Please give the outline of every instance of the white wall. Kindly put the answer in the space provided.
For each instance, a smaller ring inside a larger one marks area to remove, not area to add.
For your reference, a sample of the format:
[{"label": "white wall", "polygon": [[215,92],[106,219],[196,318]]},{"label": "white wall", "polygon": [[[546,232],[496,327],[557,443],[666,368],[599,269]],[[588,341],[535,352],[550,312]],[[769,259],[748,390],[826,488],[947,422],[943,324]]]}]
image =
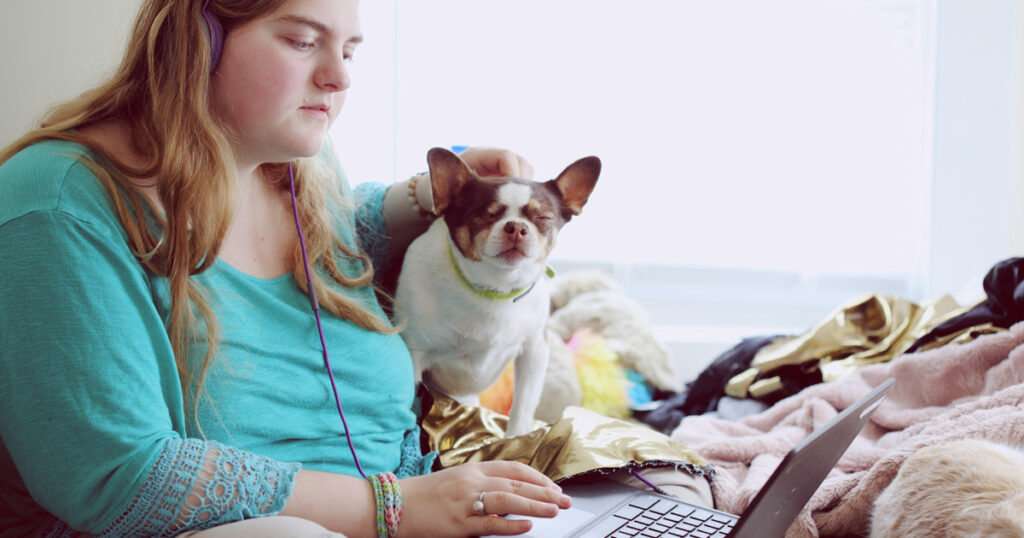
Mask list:
[{"label": "white wall", "polygon": [[1010,190],[1009,205],[1010,223],[1009,252],[1016,256],[1024,256],[1024,3],[1019,0],[1014,3],[1013,80],[1013,94],[1022,98],[1013,99],[1012,113],[1013,123],[1013,157],[1010,181]]},{"label": "white wall", "polygon": [[[1019,58],[1020,39],[1013,40],[1013,25],[1021,4],[1020,0],[941,0],[938,4],[936,53],[939,60],[936,69],[934,165],[931,212],[931,251],[928,266],[927,294],[955,293],[998,261],[1016,253],[1023,254],[1020,244],[1021,215],[1024,211],[1020,185],[1021,122],[1014,120],[1024,94],[1021,74],[1014,71],[1015,58]],[[1018,244],[1011,244],[1011,229]]]},{"label": "white wall", "polygon": [[138,0],[0,0],[0,71],[3,75],[0,89],[0,147],[8,145],[39,121],[50,106],[73,97],[92,86],[114,70],[120,60],[131,24],[140,4]]}]

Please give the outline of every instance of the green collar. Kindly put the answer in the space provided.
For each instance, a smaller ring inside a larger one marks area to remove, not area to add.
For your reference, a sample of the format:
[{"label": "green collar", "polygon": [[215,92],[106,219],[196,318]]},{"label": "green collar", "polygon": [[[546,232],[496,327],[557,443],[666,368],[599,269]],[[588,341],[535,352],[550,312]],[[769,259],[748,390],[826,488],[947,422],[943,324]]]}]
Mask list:
[{"label": "green collar", "polygon": [[[527,287],[517,289],[507,292],[501,292],[490,290],[482,290],[475,287],[466,277],[459,266],[452,250],[451,244],[447,242],[449,257],[457,275],[464,284],[477,295],[492,300],[504,300],[511,299],[515,302],[528,294],[536,285],[536,281]],[[545,275],[552,279],[555,275],[553,268],[549,265],[545,271]]]}]

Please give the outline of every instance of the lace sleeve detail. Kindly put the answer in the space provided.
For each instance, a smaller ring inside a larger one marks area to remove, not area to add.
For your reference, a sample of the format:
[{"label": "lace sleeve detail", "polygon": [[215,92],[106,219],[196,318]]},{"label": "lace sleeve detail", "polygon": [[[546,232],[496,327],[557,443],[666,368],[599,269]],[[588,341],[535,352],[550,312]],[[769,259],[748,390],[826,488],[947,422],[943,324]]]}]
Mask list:
[{"label": "lace sleeve detail", "polygon": [[389,186],[381,183],[364,183],[356,186],[354,193],[356,204],[356,225],[357,235],[364,250],[370,257],[374,267],[380,270],[390,261],[390,241],[384,225],[383,212],[383,199]]},{"label": "lace sleeve detail", "polygon": [[395,471],[398,478],[403,478],[424,475],[432,472],[434,464],[438,457],[439,453],[435,451],[424,453],[421,448],[420,438],[422,434],[422,430],[418,426],[406,434],[401,447],[401,457],[399,469]]},{"label": "lace sleeve detail", "polygon": [[204,529],[228,522],[278,513],[291,493],[295,478],[300,467],[299,463],[283,463],[217,443],[191,439],[175,439],[167,442],[145,485],[129,506],[100,536],[173,536],[185,531]]}]

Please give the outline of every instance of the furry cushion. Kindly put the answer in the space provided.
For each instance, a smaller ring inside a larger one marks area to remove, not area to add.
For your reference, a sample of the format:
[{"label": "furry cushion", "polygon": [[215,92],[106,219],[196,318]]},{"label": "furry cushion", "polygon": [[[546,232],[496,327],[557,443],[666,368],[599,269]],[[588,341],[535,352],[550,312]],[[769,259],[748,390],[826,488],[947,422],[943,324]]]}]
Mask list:
[{"label": "furry cushion", "polygon": [[551,287],[551,302],[552,312],[548,322],[549,340],[551,355],[544,391],[535,417],[549,422],[557,419],[568,405],[582,405],[583,391],[579,382],[573,354],[566,344],[579,332],[588,331],[602,338],[604,347],[616,354],[622,367],[634,370],[653,386],[664,391],[678,392],[683,386],[674,369],[666,346],[655,338],[649,318],[639,304],[627,296],[620,286],[604,274],[596,272],[575,272],[554,278]]},{"label": "furry cushion", "polygon": [[579,329],[587,329],[603,337],[608,348],[617,354],[624,367],[632,369],[639,373],[656,388],[676,393],[682,389],[682,381],[675,372],[667,347],[654,336],[651,323],[646,313],[638,303],[627,296],[617,284],[607,277],[599,273],[576,273],[554,279],[552,283],[552,312],[547,326],[564,341],[568,341]]}]

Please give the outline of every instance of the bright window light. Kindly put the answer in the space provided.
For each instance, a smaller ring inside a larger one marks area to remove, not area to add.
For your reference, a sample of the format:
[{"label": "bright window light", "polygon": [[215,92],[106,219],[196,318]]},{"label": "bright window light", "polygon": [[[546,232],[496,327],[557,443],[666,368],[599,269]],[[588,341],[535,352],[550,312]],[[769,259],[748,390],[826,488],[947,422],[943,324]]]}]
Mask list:
[{"label": "bright window light", "polygon": [[365,43],[357,54],[348,106],[331,134],[352,181],[394,181],[425,168],[425,152],[432,146],[487,144],[512,148],[532,160],[539,179],[552,178],[574,159],[594,153],[605,163],[600,182],[582,216],[564,229],[555,255],[567,259],[915,278],[927,240],[927,207],[932,107],[932,1],[845,0],[617,1],[590,0],[399,0],[362,3]]}]

